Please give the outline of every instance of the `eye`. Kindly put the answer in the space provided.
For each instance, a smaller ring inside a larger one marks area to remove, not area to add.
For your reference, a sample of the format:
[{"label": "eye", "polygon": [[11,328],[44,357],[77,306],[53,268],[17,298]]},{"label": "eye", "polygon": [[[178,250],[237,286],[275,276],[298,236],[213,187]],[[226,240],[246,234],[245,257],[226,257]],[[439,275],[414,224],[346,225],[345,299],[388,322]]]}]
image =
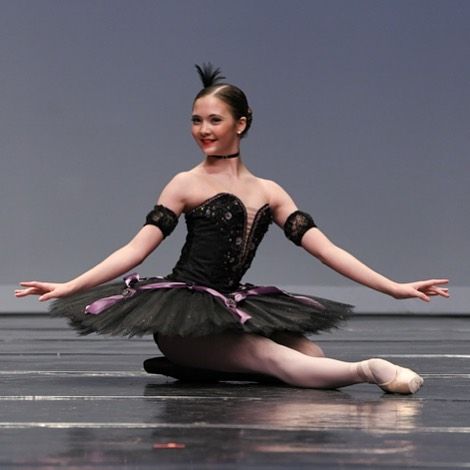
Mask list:
[{"label": "eye", "polygon": [[211,123],[213,124],[217,124],[223,121],[222,120],[220,117],[212,117],[211,119]]}]

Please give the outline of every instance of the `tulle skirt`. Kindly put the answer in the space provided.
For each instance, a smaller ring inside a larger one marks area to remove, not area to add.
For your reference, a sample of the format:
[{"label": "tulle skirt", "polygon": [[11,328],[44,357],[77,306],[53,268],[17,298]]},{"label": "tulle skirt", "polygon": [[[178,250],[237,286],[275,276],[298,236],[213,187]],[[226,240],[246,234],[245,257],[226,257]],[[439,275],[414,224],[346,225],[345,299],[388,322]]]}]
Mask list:
[{"label": "tulle skirt", "polygon": [[[115,282],[96,287],[53,302],[50,310],[52,315],[68,318],[70,325],[83,335],[93,333],[130,336],[150,334],[160,334],[174,336],[202,336],[219,333],[226,330],[260,334],[268,337],[278,331],[300,333],[315,333],[333,328],[348,317],[352,309],[351,305],[317,297],[284,292],[275,288],[246,285],[231,293],[221,293],[209,288],[180,282],[178,286],[165,287],[170,281],[164,278],[150,278],[133,283],[130,296],[128,286],[122,282]],[[104,308],[93,308],[102,303],[109,304]]]}]

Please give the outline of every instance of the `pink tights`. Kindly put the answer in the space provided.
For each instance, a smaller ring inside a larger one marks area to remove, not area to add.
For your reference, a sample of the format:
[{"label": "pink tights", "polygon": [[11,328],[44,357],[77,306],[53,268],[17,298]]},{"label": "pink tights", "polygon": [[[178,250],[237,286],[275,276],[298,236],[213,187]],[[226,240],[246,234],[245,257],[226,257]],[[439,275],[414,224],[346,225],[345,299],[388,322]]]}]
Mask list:
[{"label": "pink tights", "polygon": [[180,337],[158,336],[158,344],[162,352],[174,363],[185,366],[229,372],[260,373],[273,376],[288,384],[301,387],[331,389],[363,382],[369,382],[379,384],[392,380],[397,372],[397,366],[387,361],[379,359],[357,362],[346,362],[325,357],[320,347],[300,335],[285,333],[276,334],[272,339],[252,334],[222,333],[222,334],[200,337]]}]

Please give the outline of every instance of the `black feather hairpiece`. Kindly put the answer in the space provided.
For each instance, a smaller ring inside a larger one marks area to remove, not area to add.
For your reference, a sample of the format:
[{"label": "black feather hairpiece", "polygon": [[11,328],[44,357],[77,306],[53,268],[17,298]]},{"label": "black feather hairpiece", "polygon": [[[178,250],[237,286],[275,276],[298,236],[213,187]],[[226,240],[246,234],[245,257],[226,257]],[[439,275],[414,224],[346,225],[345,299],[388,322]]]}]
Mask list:
[{"label": "black feather hairpiece", "polygon": [[204,87],[205,88],[215,85],[219,83],[227,77],[222,76],[220,68],[216,68],[210,63],[203,63],[202,66],[196,64],[195,66],[197,70]]}]

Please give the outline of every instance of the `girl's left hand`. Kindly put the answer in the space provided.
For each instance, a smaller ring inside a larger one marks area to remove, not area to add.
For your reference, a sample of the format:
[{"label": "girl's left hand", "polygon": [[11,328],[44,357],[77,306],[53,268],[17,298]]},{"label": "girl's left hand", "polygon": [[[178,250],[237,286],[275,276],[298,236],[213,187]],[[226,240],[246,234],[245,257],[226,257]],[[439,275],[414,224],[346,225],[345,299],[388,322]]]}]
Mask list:
[{"label": "girl's left hand", "polygon": [[18,298],[34,295],[39,296],[38,300],[42,302],[47,300],[60,298],[72,294],[74,291],[70,283],[57,283],[34,281],[20,282],[20,285],[24,288],[15,290],[15,296]]},{"label": "girl's left hand", "polygon": [[432,296],[439,296],[447,298],[449,297],[448,289],[440,286],[443,285],[448,284],[448,279],[429,279],[431,280],[418,281],[407,283],[397,283],[397,284],[391,295],[397,299],[418,298],[424,301],[429,302]]}]

